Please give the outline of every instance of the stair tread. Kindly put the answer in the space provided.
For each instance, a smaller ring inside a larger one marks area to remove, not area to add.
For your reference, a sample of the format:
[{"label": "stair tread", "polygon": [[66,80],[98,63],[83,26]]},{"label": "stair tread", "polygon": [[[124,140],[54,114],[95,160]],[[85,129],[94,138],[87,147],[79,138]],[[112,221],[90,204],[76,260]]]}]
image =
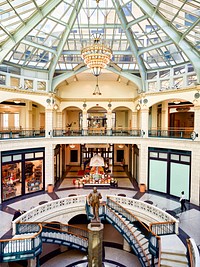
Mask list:
[{"label": "stair tread", "polygon": [[174,261],[170,261],[161,259],[161,267],[176,267],[174,266],[179,267],[188,267],[188,263],[182,263]]},{"label": "stair tread", "polygon": [[170,260],[179,262],[188,263],[187,257],[184,255],[180,255],[172,254],[174,255],[170,254],[162,253],[161,256],[161,261],[162,259],[165,260]]}]

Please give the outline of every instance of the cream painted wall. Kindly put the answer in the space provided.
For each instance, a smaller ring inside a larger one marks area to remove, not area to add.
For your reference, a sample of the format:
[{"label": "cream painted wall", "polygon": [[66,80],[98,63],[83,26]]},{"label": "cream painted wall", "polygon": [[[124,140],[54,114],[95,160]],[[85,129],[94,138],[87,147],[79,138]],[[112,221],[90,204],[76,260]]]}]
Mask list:
[{"label": "cream painted wall", "polygon": [[59,88],[59,96],[62,98],[68,98],[85,99],[89,98],[92,99],[97,100],[95,99],[110,98],[114,99],[121,98],[133,98],[137,97],[137,92],[136,88],[130,85],[127,85],[123,83],[106,81],[100,81],[99,84],[99,88],[102,95],[97,97],[98,96],[93,96],[93,93],[95,88],[96,82],[90,81],[89,82],[85,81],[81,81],[79,82],[74,82],[64,86],[60,87]]}]

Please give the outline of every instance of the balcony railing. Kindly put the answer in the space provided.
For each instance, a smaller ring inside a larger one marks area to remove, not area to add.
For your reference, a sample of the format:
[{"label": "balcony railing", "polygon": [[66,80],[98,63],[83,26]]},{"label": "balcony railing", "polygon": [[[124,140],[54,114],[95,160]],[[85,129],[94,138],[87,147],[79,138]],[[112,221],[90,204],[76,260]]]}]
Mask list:
[{"label": "balcony railing", "polygon": [[177,128],[159,129],[150,129],[148,132],[148,136],[151,137],[155,137],[170,138],[187,139],[192,139],[192,134],[194,130],[194,127],[190,128],[186,127],[188,128]]},{"label": "balcony railing", "polygon": [[82,129],[76,128],[78,129],[73,128],[69,129],[54,129],[53,132],[53,137],[72,136],[125,136],[140,137],[143,135],[143,131],[142,131],[139,129],[132,129],[124,127],[123,128],[121,127],[109,129],[104,128],[106,127],[103,127],[99,128],[94,128]]},{"label": "balcony railing", "polygon": [[0,139],[10,139],[27,138],[44,137],[45,137],[45,130],[35,129],[28,130],[24,129],[24,130],[12,128],[10,129],[1,129],[0,132]]},{"label": "balcony railing", "polygon": [[[91,136],[114,136],[137,137],[143,137],[145,132],[140,129],[132,129],[125,127],[119,127],[110,129],[106,129],[105,127],[95,128],[82,129],[78,128],[64,129],[54,129],[48,132],[47,137],[70,137]],[[161,138],[186,139],[194,139],[193,136],[194,131],[193,128],[170,128],[166,129],[152,129],[148,130],[148,137]],[[11,139],[36,138],[42,138],[46,136],[46,129],[18,129],[12,128],[10,129],[0,129],[0,140]]]}]

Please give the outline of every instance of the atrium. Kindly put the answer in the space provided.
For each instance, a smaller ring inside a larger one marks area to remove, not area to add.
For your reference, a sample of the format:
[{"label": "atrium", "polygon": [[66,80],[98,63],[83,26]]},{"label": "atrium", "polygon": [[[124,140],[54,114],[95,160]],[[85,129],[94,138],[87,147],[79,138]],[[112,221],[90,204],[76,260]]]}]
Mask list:
[{"label": "atrium", "polygon": [[[0,203],[2,209],[24,198],[36,198],[44,194],[54,194],[63,183],[72,188],[76,194],[81,187],[81,194],[95,182],[100,188],[103,179],[105,188],[112,178],[116,178],[115,183],[117,192],[122,194],[124,189],[135,190],[140,194],[146,192],[178,201],[183,190],[187,203],[199,210],[200,201],[200,124],[200,0],[0,0],[0,140],[1,162],[1,180]],[[98,165],[90,165],[90,160],[97,155],[105,160]],[[119,166],[126,175],[126,180],[113,174]],[[87,175],[96,175],[92,181]]]}]

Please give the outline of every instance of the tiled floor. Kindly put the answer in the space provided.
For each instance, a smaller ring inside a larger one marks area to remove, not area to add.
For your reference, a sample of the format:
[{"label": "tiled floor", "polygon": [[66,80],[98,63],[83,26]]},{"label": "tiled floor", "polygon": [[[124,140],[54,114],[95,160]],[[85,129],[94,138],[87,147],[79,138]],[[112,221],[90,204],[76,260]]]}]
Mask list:
[{"label": "tiled floor", "polygon": [[[121,193],[125,194],[127,197],[139,199],[143,201],[152,201],[154,205],[164,210],[173,212],[180,222],[180,228],[181,238],[192,237],[195,241],[197,245],[200,245],[200,232],[199,228],[200,216],[200,212],[199,207],[187,203],[187,211],[182,213],[180,211],[180,204],[178,199],[166,197],[162,195],[145,192],[144,194],[138,192],[131,183],[122,167],[118,166],[115,170],[114,168],[112,174],[118,181],[118,188],[100,189],[104,201],[107,195],[115,195]],[[27,199],[17,200],[13,203],[2,205],[0,213],[1,218],[3,218],[0,222],[0,234],[1,238],[9,236],[11,223],[14,211],[18,209],[24,210],[28,210],[38,205],[42,201],[51,201],[52,199],[48,193],[43,193]],[[114,263],[105,263],[105,267],[110,266],[108,267],[121,266],[132,267],[134,262],[134,267],[140,266],[136,257],[130,253],[114,248],[108,247],[104,247],[105,255],[105,259],[112,260],[121,264],[122,265],[111,265]],[[62,198],[75,193],[78,195],[87,195],[92,189],[74,188],[72,181],[74,177],[77,178],[78,167],[73,167],[69,172],[55,191],[57,198]],[[73,266],[71,264],[75,261],[85,260],[85,255],[78,251],[68,250],[70,251],[65,252],[43,264],[42,267],[50,267]],[[75,265],[79,267],[86,267],[85,262]]]}]

